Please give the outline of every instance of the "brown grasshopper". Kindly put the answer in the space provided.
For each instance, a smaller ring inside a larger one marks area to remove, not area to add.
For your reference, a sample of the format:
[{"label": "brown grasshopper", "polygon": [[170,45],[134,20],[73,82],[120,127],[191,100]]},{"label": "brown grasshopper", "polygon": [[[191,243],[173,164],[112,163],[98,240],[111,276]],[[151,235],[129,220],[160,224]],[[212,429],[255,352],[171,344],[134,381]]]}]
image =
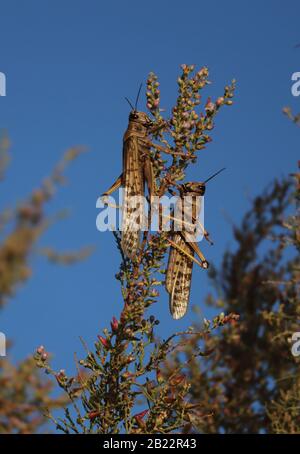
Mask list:
[{"label": "brown grasshopper", "polygon": [[[143,201],[139,202],[137,198],[145,195],[145,181],[147,185],[150,201],[155,192],[155,182],[153,166],[150,156],[150,151],[151,147],[158,147],[150,141],[151,134],[167,126],[167,122],[158,125],[152,122],[146,113],[137,110],[137,105],[141,87],[140,85],[134,108],[128,99],[126,98],[132,109],[129,115],[129,124],[123,138],[123,170],[120,176],[113,184],[102,196],[106,196],[123,186],[122,223],[122,233],[121,246],[125,255],[131,259],[135,259],[140,243],[140,232],[144,225],[144,212]],[[163,151],[162,146],[159,151]]]},{"label": "brown grasshopper", "polygon": [[[206,269],[210,266],[195,241],[191,241],[196,228],[199,211],[199,207],[196,203],[197,197],[205,195],[206,183],[218,174],[225,169],[222,169],[216,173],[202,183],[200,182],[191,182],[180,185],[176,185],[179,191],[180,196],[179,200],[181,204],[180,209],[182,212],[181,219],[183,227],[181,231],[172,231],[172,240],[168,239],[170,246],[165,285],[166,289],[169,294],[169,306],[171,315],[175,319],[179,319],[185,315],[189,301],[193,264],[195,262],[202,268]],[[200,225],[203,230],[204,237],[212,244],[207,231]],[[185,196],[190,196],[188,206],[183,201]],[[189,216],[184,216],[184,209],[190,212]],[[172,219],[178,221],[177,217]],[[198,258],[194,257],[196,253]]]}]

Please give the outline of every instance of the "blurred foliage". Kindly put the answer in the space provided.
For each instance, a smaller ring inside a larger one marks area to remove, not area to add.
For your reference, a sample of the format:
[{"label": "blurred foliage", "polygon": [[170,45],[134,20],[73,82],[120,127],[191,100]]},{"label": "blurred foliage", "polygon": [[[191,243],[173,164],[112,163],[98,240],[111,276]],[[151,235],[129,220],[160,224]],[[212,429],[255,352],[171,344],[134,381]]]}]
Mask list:
[{"label": "blurred foliage", "polygon": [[7,136],[3,131],[0,135],[0,179],[1,181],[4,177],[5,171],[8,165],[10,160],[9,149],[9,140]]},{"label": "blurred foliage", "polygon": [[51,397],[51,392],[53,388],[51,381],[42,378],[32,358],[25,359],[17,365],[13,365],[7,358],[1,358],[0,363],[0,434],[9,434],[16,433],[25,434],[36,433],[46,422],[44,414],[45,408],[49,408],[53,409],[66,404],[66,398],[62,396],[56,399]]},{"label": "blurred foliage", "polygon": [[[299,296],[300,274],[300,260],[299,258],[300,246],[300,171],[294,175],[295,181],[294,201],[296,205],[296,212],[288,218],[283,226],[289,231],[281,238],[285,247],[289,246],[294,248],[297,254],[294,261],[287,263],[289,273],[283,282],[276,282],[283,288],[284,302],[276,314],[266,314],[267,319],[278,333],[276,338],[284,344],[288,341],[290,342],[292,334],[300,331],[299,327],[300,323],[300,300]],[[300,434],[300,382],[299,357],[294,368],[290,364],[290,369],[279,383],[277,395],[267,407],[268,411],[268,416],[272,424],[272,430],[276,433],[281,433]]]},{"label": "blurred foliage", "polygon": [[[45,179],[41,186],[33,191],[27,199],[14,208],[4,209],[0,215],[0,310],[13,298],[17,288],[31,276],[31,258],[35,250],[35,246],[46,228],[50,225],[52,220],[45,213],[45,206],[52,198],[58,185],[65,182],[64,171],[67,165],[80,154],[83,150],[79,148],[72,148],[66,152],[62,159],[49,177]],[[55,408],[67,402],[65,397],[55,399],[51,397],[53,387],[52,383],[40,374],[32,358],[25,359],[16,365],[12,364],[8,358],[0,357],[0,433],[37,433],[47,421],[45,414],[45,408]],[[0,176],[4,177],[4,171],[9,161],[9,141],[5,135],[0,142]],[[72,263],[85,257],[91,252],[85,247],[82,251],[65,254],[59,254],[59,259],[55,262]],[[56,256],[52,249],[48,247],[47,252],[48,257],[53,260]]]},{"label": "blurred foliage", "polygon": [[48,258],[49,261],[55,264],[59,264],[68,265],[81,261],[89,257],[94,250],[94,247],[89,246],[81,248],[79,251],[73,251],[61,253],[56,251],[52,248],[48,248],[44,247],[39,250],[40,254]]},{"label": "blurred foliage", "polygon": [[299,126],[300,124],[300,113],[299,113],[295,115],[292,112],[291,108],[289,107],[284,107],[283,109],[283,113],[291,120],[297,125]]},{"label": "blurred foliage", "polygon": [[[44,205],[54,196],[57,185],[65,183],[64,171],[68,163],[77,157],[84,150],[77,148],[72,148],[66,152],[62,159],[49,177],[45,179],[40,187],[34,190],[28,199],[21,203],[13,210],[6,210],[0,215],[1,223],[0,264],[0,307],[4,305],[8,298],[12,296],[17,286],[28,279],[31,275],[30,256],[36,243],[51,221],[44,213]],[[55,261],[67,263],[71,261],[72,263],[77,259],[81,259],[88,255],[90,250],[85,249],[85,251],[73,254],[70,261],[70,252],[65,256],[60,253],[60,260]],[[53,260],[58,255],[52,248],[48,248],[43,253]]]}]

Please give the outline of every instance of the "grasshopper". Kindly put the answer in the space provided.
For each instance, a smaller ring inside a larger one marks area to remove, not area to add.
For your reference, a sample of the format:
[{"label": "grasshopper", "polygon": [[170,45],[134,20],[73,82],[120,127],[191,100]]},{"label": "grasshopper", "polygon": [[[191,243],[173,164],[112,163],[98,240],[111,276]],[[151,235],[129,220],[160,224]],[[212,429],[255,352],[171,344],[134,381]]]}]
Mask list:
[{"label": "grasshopper", "polygon": [[[145,193],[145,182],[147,185],[150,201],[155,192],[155,181],[153,165],[151,160],[150,153],[151,147],[158,147],[150,141],[151,134],[167,126],[167,122],[158,125],[152,122],[146,113],[137,110],[137,105],[141,87],[140,86],[134,107],[127,98],[126,98],[132,109],[129,115],[129,123],[123,138],[123,169],[121,174],[113,184],[102,196],[108,196],[120,187],[123,187],[122,222],[122,233],[121,246],[124,253],[128,258],[133,259],[135,258],[140,245],[140,231],[145,227],[144,218],[144,208],[142,198]],[[159,150],[163,151],[162,146]]]},{"label": "grasshopper", "polygon": [[[175,319],[179,319],[183,317],[187,311],[189,300],[193,266],[193,263],[197,263],[201,268],[207,269],[209,265],[195,241],[191,241],[195,232],[200,207],[197,204],[197,197],[205,195],[206,183],[218,174],[225,169],[222,169],[216,173],[202,183],[200,182],[191,182],[180,185],[176,185],[179,193],[180,210],[182,210],[181,220],[183,223],[182,231],[172,231],[172,239],[168,239],[170,249],[166,275],[165,287],[169,295],[169,306],[171,315]],[[207,231],[200,225],[203,230],[204,237],[212,244]],[[184,201],[186,196],[190,196],[188,206]],[[183,212],[188,209],[188,216]],[[178,218],[172,218],[178,221]],[[198,258],[194,257],[196,253]]]}]

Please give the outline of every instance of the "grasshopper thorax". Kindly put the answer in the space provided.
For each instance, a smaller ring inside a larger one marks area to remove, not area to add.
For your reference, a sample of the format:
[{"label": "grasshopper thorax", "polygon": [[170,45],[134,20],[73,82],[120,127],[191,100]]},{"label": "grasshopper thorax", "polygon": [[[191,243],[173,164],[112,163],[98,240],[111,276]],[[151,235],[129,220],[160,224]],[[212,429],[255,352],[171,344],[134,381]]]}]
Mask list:
[{"label": "grasshopper thorax", "polygon": [[144,112],[136,111],[138,110],[134,109],[129,113],[129,120],[128,127],[124,135],[123,140],[125,142],[131,137],[135,137],[144,140],[146,140],[149,134],[149,131],[152,125],[152,121],[150,119]]}]

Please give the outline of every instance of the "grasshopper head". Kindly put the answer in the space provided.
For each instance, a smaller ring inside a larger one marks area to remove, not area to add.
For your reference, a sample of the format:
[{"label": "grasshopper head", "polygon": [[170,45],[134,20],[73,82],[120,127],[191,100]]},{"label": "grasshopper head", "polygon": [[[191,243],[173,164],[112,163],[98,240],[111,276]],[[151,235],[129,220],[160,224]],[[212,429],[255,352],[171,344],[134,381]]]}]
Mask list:
[{"label": "grasshopper head", "polygon": [[188,195],[188,193],[192,193],[196,195],[203,196],[206,188],[205,183],[199,182],[189,182],[187,183],[186,183],[181,186],[181,191],[183,195]]},{"label": "grasshopper head", "polygon": [[134,110],[133,109],[130,113],[129,118],[129,122],[135,122],[145,127],[148,127],[152,125],[152,122],[146,113],[140,111]]}]

